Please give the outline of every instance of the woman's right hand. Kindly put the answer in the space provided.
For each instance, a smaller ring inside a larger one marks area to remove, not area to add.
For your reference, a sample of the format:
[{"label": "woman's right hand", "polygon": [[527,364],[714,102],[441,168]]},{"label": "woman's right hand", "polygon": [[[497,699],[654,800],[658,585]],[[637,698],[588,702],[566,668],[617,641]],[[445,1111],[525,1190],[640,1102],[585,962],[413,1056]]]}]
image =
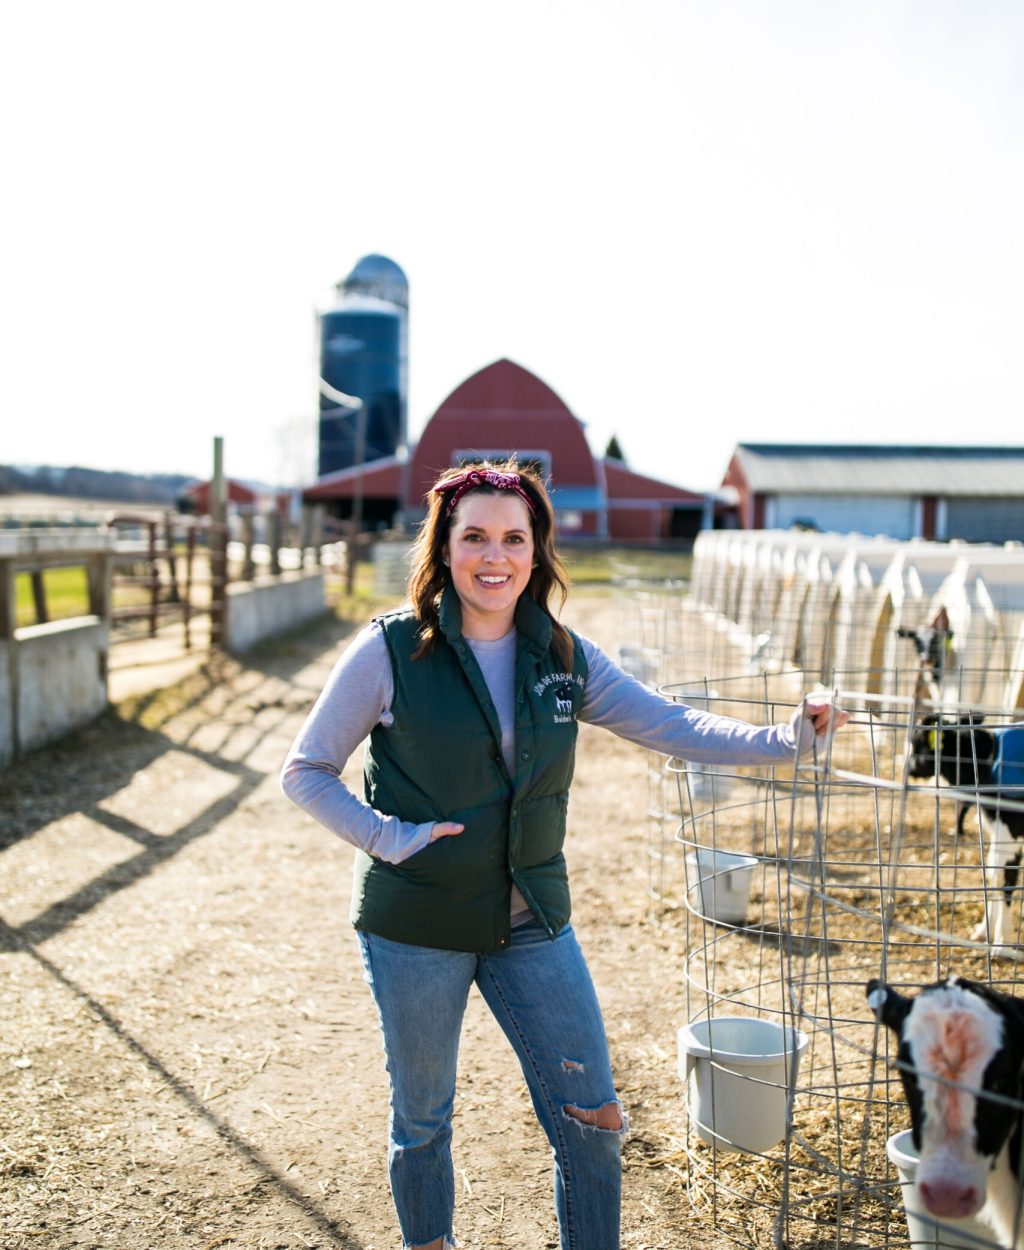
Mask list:
[{"label": "woman's right hand", "polygon": [[430,841],[433,842],[444,837],[454,836],[462,833],[465,827],[464,825],[452,822],[436,822],[430,836]]}]

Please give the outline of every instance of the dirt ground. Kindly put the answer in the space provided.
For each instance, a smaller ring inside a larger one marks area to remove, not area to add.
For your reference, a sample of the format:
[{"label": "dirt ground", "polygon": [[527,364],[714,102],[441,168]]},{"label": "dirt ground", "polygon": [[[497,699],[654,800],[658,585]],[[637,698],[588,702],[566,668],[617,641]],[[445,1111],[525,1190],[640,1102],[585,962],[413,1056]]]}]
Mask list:
[{"label": "dirt ground", "polygon": [[[346,914],[352,851],[283,799],[276,779],[284,753],[338,653],[359,623],[330,622],[248,659],[193,673],[175,686],[126,699],[93,727],[13,768],[0,786],[0,1179],[0,1248],[11,1250],[117,1249],[396,1250],[399,1244],[384,1167],[387,1087],[376,1021]],[[685,1191],[683,1088],[676,1074],[675,1031],[684,1020],[682,929],[662,922],[648,892],[646,755],[603,732],[583,725],[567,840],[577,926],[604,1008],[619,1088],[633,1127],[625,1149],[624,1246],[636,1250],[726,1245],[706,1217],[694,1214]],[[456,1231],[464,1247],[555,1247],[548,1151],[511,1051],[477,996],[466,1019],[455,1121],[455,1160],[459,1189]],[[613,601],[576,595],[566,618],[610,648],[616,643]]]}]

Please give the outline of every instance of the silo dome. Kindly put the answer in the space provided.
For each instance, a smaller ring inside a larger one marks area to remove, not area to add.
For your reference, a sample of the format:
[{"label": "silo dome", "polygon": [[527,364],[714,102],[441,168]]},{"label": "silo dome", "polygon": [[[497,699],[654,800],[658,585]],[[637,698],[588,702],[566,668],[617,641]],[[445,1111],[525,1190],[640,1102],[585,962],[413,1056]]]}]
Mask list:
[{"label": "silo dome", "polygon": [[349,275],[338,283],[338,295],[367,295],[393,304],[404,309],[408,309],[408,281],[401,267],[389,258],[379,254],[369,254],[358,261]]}]

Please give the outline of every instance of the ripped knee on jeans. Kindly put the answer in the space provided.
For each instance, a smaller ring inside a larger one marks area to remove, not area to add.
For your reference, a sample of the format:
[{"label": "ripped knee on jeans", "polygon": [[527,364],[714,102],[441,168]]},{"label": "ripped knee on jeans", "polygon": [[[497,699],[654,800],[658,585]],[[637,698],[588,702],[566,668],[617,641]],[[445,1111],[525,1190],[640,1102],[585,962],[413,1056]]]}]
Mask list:
[{"label": "ripped knee on jeans", "polygon": [[622,1111],[621,1105],[616,1099],[597,1108],[591,1109],[577,1107],[569,1104],[563,1105],[562,1110],[565,1115],[585,1125],[612,1132],[623,1132],[626,1127],[626,1118]]}]

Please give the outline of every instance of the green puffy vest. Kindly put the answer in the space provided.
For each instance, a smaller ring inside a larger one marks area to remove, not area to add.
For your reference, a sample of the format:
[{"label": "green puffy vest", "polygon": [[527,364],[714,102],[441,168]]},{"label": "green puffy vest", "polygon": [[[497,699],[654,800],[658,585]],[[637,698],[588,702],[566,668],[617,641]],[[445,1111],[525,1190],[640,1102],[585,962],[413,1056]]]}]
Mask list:
[{"label": "green puffy vest", "polygon": [[461,632],[461,608],[451,589],[441,598],[441,637],[429,658],[411,659],[418,641],[418,623],[408,610],[380,618],[394,673],[393,727],[375,726],[366,748],[363,793],[374,809],[410,822],[451,821],[465,824],[463,834],[439,839],[401,864],[391,864],[357,851],[351,916],[355,927],[397,941],[438,948],[484,952],[508,945],[511,889],[513,880],[552,939],[570,918],[570,901],[563,846],[577,732],[576,715],[581,705],[587,676],[586,660],[576,639],[571,673],[551,649],[551,621],[532,599],[523,594],[516,608],[517,650],[515,669],[515,775],[510,777],[502,756],[500,724],[480,668]]}]

